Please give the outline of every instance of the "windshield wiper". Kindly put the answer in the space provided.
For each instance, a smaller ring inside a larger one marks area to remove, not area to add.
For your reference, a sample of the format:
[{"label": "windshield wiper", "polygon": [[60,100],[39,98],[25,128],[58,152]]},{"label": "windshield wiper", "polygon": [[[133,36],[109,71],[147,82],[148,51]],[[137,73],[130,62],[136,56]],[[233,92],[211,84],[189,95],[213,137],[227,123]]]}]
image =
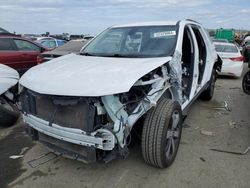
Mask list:
[{"label": "windshield wiper", "polygon": [[87,52],[84,52],[80,53],[80,55],[91,56],[95,56],[97,55],[93,54]]},{"label": "windshield wiper", "polygon": [[138,57],[138,55],[126,54],[111,54],[109,55],[105,55],[105,57],[124,57],[128,58],[132,57],[136,58],[134,57]]}]

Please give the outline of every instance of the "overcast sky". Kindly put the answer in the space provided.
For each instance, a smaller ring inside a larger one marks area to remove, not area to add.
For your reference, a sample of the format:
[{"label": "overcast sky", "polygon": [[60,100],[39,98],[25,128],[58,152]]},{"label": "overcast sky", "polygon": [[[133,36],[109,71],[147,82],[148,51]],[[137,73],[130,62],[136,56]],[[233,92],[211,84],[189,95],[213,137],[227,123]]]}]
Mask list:
[{"label": "overcast sky", "polygon": [[0,27],[4,28],[12,32],[15,31],[18,33],[44,33],[48,31],[53,34],[60,34],[64,32],[79,34],[96,34],[109,26],[124,23],[130,23],[144,21],[176,20],[189,18],[201,22],[207,28],[218,28],[222,27],[240,29],[250,29],[250,0],[0,0]]}]

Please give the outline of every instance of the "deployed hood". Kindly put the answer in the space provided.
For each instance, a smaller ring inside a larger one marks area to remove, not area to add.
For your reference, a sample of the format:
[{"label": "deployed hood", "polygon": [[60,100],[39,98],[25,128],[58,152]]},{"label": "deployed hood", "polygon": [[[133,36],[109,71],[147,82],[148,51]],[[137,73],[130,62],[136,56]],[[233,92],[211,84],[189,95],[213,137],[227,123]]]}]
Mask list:
[{"label": "deployed hood", "polygon": [[17,83],[19,79],[19,75],[17,71],[5,65],[1,64],[0,65],[0,95],[4,93],[10,88],[16,84],[17,84]]},{"label": "deployed hood", "polygon": [[25,73],[20,80],[20,84],[29,89],[42,94],[73,96],[101,96],[126,92],[133,86],[136,81],[149,72],[171,60],[171,57],[147,58],[129,58],[107,57],[81,56],[82,55],[69,54],[34,67]]}]

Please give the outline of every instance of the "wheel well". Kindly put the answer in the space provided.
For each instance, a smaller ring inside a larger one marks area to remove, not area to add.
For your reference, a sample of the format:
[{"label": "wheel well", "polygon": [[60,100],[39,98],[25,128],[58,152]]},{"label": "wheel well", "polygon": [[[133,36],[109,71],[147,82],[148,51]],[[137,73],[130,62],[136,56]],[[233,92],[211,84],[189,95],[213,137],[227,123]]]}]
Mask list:
[{"label": "wheel well", "polygon": [[218,54],[217,56],[217,60],[214,65],[213,68],[214,69],[218,71],[219,73],[221,71],[222,65],[222,60],[220,56]]}]

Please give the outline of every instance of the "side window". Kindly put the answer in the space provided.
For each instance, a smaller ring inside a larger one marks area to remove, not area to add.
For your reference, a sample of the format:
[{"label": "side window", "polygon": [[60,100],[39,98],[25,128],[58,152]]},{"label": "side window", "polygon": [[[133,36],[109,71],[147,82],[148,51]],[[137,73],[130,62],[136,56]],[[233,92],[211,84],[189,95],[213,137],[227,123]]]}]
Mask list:
[{"label": "side window", "polygon": [[0,51],[4,51],[15,50],[14,46],[12,44],[11,40],[7,38],[0,38]]},{"label": "side window", "polygon": [[14,43],[16,44],[18,50],[21,51],[40,51],[40,48],[37,46],[27,41],[16,39],[14,39]]}]

